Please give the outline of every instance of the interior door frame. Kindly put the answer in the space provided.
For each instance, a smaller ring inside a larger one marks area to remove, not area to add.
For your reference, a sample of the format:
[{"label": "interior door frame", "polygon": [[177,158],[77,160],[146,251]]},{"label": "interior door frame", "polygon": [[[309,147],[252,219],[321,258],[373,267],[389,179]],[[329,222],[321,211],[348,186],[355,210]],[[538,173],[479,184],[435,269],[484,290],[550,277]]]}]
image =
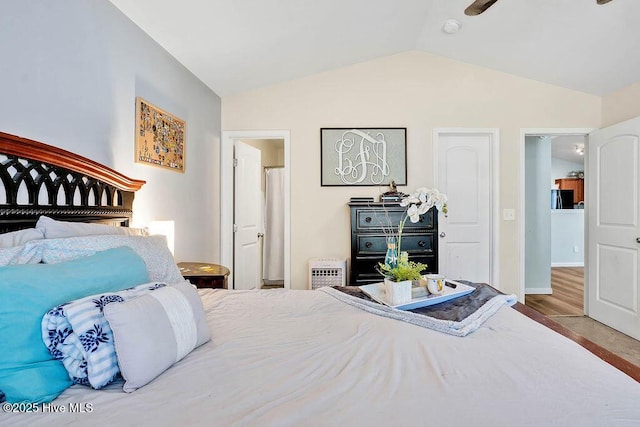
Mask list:
[{"label": "interior door frame", "polygon": [[490,163],[489,168],[492,175],[490,179],[491,209],[490,215],[491,231],[490,235],[491,259],[490,276],[491,274],[491,285],[500,290],[499,273],[499,243],[500,239],[499,224],[499,202],[500,184],[499,128],[434,128],[433,133],[433,155],[434,187],[438,189],[438,177],[439,175],[438,160],[439,139],[441,135],[450,134],[466,134],[470,135],[474,134],[489,135],[491,139],[491,144]]},{"label": "interior door frame", "polygon": [[[526,136],[564,136],[566,135],[585,136],[585,162],[584,166],[585,176],[585,195],[589,184],[588,161],[587,153],[588,149],[588,134],[597,129],[595,128],[521,128],[519,148],[520,154],[519,177],[519,212],[522,214],[518,216],[519,224],[519,267],[520,273],[518,301],[524,304],[525,300],[525,220],[525,141]],[[589,219],[587,209],[585,209],[584,216],[584,258],[585,262],[584,287],[584,313],[588,316],[588,276],[586,273],[586,266],[588,254],[588,249],[586,244],[588,235],[588,227]],[[588,202],[585,196],[585,203]]]},{"label": "interior door frame", "polygon": [[[234,141],[245,139],[284,139],[284,276],[284,288],[290,288],[291,267],[290,256],[290,228],[290,130],[255,130],[253,131],[222,131],[221,146],[221,166],[220,171],[221,175],[220,204],[221,223],[220,230],[220,253],[221,265],[233,266],[234,249],[233,244],[233,218],[234,174],[233,165]],[[233,270],[228,280],[231,285],[233,282]]]}]

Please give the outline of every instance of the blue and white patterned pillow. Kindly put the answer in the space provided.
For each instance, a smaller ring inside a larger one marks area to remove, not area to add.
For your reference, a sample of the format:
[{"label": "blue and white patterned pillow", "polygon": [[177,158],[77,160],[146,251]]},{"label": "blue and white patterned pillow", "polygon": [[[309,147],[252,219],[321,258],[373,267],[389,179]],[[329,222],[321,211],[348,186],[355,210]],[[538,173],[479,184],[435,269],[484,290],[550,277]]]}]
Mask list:
[{"label": "blue and white patterned pillow", "polygon": [[128,289],[116,292],[93,295],[54,307],[46,313],[42,320],[42,331],[43,341],[54,358],[62,361],[64,366],[74,383],[90,386],[96,389],[100,389],[113,381],[119,373],[119,369],[114,346],[113,333],[103,313],[104,306],[116,302],[125,302],[166,285],[157,283],[147,283]]}]

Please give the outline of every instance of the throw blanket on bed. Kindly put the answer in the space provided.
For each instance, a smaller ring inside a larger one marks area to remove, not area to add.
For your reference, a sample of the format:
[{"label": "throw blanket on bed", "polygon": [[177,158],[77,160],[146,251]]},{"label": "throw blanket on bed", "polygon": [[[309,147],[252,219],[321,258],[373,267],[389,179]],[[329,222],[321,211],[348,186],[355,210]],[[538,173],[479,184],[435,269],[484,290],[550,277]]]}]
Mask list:
[{"label": "throw blanket on bed", "polygon": [[504,305],[514,305],[517,301],[516,295],[504,295],[488,285],[461,281],[463,283],[476,288],[472,293],[449,301],[434,305],[406,311],[398,310],[379,303],[373,300],[358,287],[325,287],[320,289],[339,300],[353,306],[377,315],[403,321],[451,335],[463,337],[476,330],[480,325],[494,314]]},{"label": "throw blanket on bed", "polygon": [[43,341],[54,358],[62,361],[71,378],[74,383],[90,386],[96,389],[100,389],[113,381],[119,372],[115,350],[112,331],[103,313],[103,308],[108,304],[116,302],[123,302],[165,286],[164,284],[148,283],[125,290],[90,296],[57,306],[45,314],[42,320],[42,331]]}]

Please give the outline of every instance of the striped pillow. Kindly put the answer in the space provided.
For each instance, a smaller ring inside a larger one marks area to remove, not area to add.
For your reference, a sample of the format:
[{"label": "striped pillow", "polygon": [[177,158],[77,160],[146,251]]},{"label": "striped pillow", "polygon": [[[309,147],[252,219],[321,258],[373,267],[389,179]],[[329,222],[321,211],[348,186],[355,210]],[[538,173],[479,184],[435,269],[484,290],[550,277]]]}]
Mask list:
[{"label": "striped pillow", "polygon": [[209,341],[210,335],[204,316],[204,311],[201,300],[193,286],[186,282],[158,289],[153,292],[119,304],[110,304],[104,308],[104,314],[113,332],[116,354],[121,374],[126,381],[122,389],[126,392],[132,392],[147,384],[184,357],[195,348]]}]

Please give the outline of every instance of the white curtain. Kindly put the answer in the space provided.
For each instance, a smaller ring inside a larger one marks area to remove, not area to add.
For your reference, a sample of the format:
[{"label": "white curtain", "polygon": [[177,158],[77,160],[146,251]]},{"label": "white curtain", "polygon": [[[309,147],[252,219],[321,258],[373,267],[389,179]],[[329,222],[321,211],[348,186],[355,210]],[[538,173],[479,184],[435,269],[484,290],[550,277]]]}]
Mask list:
[{"label": "white curtain", "polygon": [[267,168],[265,171],[266,177],[265,224],[263,261],[264,265],[263,272],[264,280],[284,280],[284,170],[281,168]]}]

